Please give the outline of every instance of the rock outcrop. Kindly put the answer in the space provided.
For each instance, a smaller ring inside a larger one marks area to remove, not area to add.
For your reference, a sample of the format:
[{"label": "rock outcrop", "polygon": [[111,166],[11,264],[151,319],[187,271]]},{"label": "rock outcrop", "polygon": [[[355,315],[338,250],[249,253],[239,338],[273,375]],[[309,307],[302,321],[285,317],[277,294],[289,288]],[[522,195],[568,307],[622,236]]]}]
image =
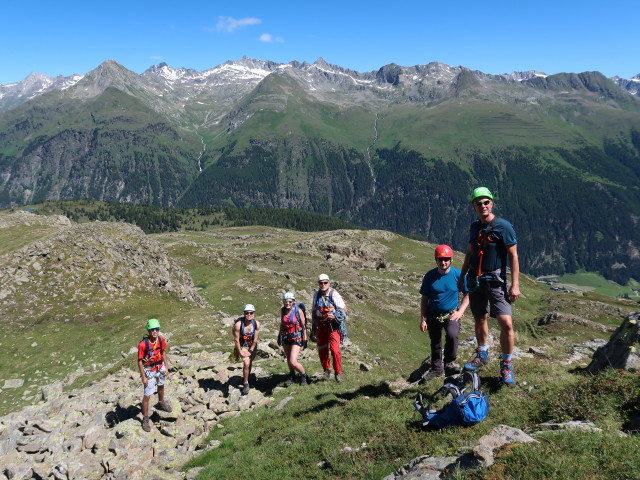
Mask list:
[{"label": "rock outcrop", "polygon": [[56,222],[57,230],[48,237],[0,257],[0,311],[16,311],[18,296],[22,305],[39,305],[40,311],[46,311],[47,305],[62,302],[83,302],[132,296],[135,291],[144,291],[171,294],[183,301],[202,305],[203,301],[196,292],[191,276],[170,257],[156,241],[147,236],[136,226],[124,223],[97,222],[71,225],[65,217],[43,217],[31,214],[21,214],[0,217],[0,228],[21,225],[31,225],[39,221]]},{"label": "rock outcrop", "polygon": [[612,328],[597,322],[586,319],[575,315],[559,312],[552,312],[545,315],[538,320],[538,326],[549,325],[557,323],[571,323],[585,327],[587,327],[592,330],[604,332],[608,332],[612,330]]},{"label": "rock outcrop", "polygon": [[454,470],[464,470],[491,466],[494,462],[494,453],[503,446],[518,443],[537,443],[537,441],[519,429],[504,425],[498,425],[492,429],[491,433],[480,438],[478,442],[470,451],[459,456],[439,457],[433,457],[429,455],[425,455],[415,458],[390,475],[386,476],[383,480],[435,480],[448,477],[445,476]]},{"label": "rock outcrop", "polygon": [[607,368],[622,369],[640,369],[640,312],[634,312],[627,317],[612,335],[607,343],[596,351],[591,362],[587,368],[588,372],[595,374]]}]

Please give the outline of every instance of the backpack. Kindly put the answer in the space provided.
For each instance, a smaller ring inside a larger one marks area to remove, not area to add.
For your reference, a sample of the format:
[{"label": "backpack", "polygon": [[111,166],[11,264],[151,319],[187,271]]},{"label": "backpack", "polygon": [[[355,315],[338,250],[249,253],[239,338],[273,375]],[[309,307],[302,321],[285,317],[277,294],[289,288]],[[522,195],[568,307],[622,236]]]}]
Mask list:
[{"label": "backpack", "polygon": [[[335,318],[334,318],[332,327],[339,332],[342,342],[347,338],[347,325],[346,327],[347,313],[342,309],[337,307],[333,298],[333,293],[334,291],[332,287],[326,297],[330,298],[329,299],[330,305],[334,307],[333,311]],[[321,290],[317,290],[316,303],[324,296]],[[314,305],[314,309],[317,307]]]},{"label": "backpack", "polygon": [[[456,425],[470,426],[480,422],[487,416],[489,407],[488,396],[483,392],[479,390],[480,382],[478,375],[472,372],[465,372],[456,378],[452,377],[445,379],[445,384],[430,397],[425,407],[422,395],[418,394],[413,404],[416,409],[423,417],[422,426],[433,429],[440,429]],[[450,394],[453,400],[439,410],[432,409],[430,404],[435,403],[437,395],[446,396]],[[471,390],[466,394],[467,383],[471,383]]]}]

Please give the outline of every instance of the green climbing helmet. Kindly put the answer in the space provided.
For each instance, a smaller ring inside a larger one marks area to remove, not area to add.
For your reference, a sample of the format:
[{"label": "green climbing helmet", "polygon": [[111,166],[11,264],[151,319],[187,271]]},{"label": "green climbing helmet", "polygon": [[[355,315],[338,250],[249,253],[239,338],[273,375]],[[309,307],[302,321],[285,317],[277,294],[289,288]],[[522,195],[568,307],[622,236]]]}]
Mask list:
[{"label": "green climbing helmet", "polygon": [[473,202],[476,198],[481,197],[487,197],[492,200],[494,200],[493,196],[490,190],[486,187],[478,187],[473,190],[469,201]]},{"label": "green climbing helmet", "polygon": [[153,318],[151,319],[149,319],[147,323],[147,330],[150,330],[156,328],[160,329],[160,323],[157,319]]}]

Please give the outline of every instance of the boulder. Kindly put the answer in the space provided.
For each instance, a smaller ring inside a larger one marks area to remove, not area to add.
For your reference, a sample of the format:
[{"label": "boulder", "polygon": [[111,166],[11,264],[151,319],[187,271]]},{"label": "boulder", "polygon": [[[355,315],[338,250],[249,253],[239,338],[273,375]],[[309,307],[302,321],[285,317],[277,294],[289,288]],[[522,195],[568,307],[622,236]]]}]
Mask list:
[{"label": "boulder", "polygon": [[634,312],[630,314],[614,332],[607,343],[596,350],[591,361],[586,370],[591,373],[596,374],[607,368],[622,369],[640,369],[640,312]]},{"label": "boulder", "polygon": [[485,467],[491,466],[494,462],[494,451],[504,445],[516,443],[540,443],[521,430],[516,428],[503,425],[499,425],[494,427],[490,434],[481,437],[478,444],[473,449],[474,456],[479,460],[481,465]]}]

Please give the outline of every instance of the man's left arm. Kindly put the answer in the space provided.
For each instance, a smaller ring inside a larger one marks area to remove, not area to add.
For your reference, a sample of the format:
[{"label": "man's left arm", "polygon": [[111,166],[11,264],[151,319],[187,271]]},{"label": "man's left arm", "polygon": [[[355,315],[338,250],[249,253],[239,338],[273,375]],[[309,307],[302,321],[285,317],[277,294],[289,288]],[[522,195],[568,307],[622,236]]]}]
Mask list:
[{"label": "man's left arm", "polygon": [[509,264],[511,272],[511,285],[509,289],[509,293],[510,301],[513,302],[517,300],[521,295],[519,284],[519,263],[517,249],[517,243],[506,247],[509,260]]}]

